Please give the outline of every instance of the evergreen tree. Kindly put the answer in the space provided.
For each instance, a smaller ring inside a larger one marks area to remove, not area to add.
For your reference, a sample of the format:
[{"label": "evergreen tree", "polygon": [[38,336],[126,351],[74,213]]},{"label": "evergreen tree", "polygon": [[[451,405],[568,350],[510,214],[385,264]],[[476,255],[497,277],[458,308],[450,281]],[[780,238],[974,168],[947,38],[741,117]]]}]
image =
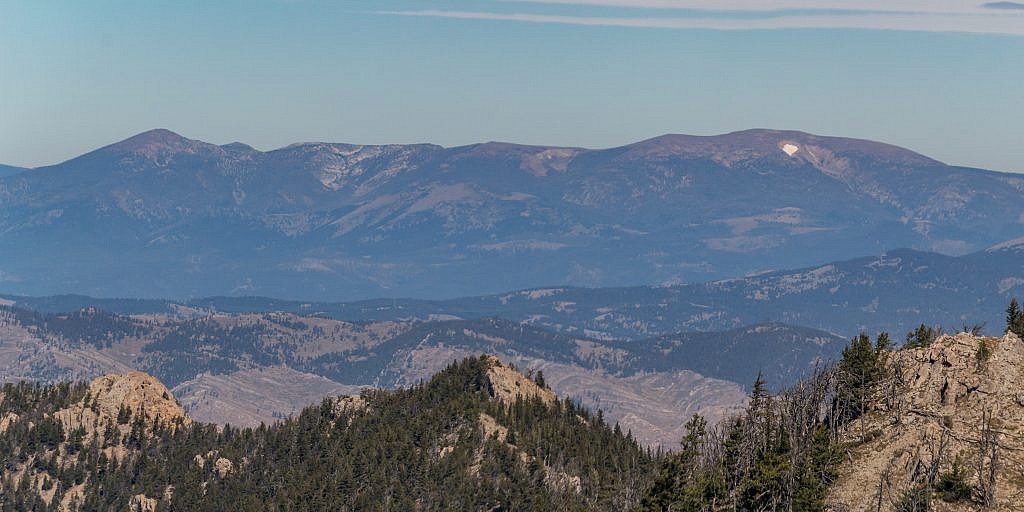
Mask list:
[{"label": "evergreen tree", "polygon": [[875,349],[877,353],[881,353],[891,351],[893,347],[893,344],[888,333],[883,331],[884,332],[879,333],[878,337],[876,338]]},{"label": "evergreen tree", "polygon": [[879,354],[872,345],[870,338],[862,332],[843,350],[842,355],[838,368],[841,385],[836,397],[836,411],[841,420],[848,421],[856,418],[865,412],[872,390],[880,375]]},{"label": "evergreen tree", "polygon": [[1024,313],[1019,306],[1016,298],[1012,298],[1010,303],[1006,311],[1007,315],[1006,314],[1007,331],[1020,337],[1024,338]]},{"label": "evergreen tree", "polygon": [[[442,510],[624,510],[636,505],[653,472],[653,459],[627,434],[569,400],[546,403],[538,396],[508,404],[492,399],[488,373],[492,359],[470,357],[445,369],[428,382],[395,391],[373,390],[364,392],[365,408],[339,408],[331,398],[275,425],[241,429],[196,423],[171,427],[122,407],[117,416],[97,425],[96,436],[84,436],[79,428],[65,432],[53,412],[84,402],[87,385],[35,386],[17,383],[3,386],[0,416],[12,411],[17,417],[0,436],[0,467],[15,468],[26,476],[15,484],[12,478],[0,478],[0,510],[53,510],[42,503],[39,488],[61,493],[76,485],[84,485],[83,498],[70,510],[126,510],[131,497],[139,494],[158,499],[172,486],[174,498],[157,506],[159,511],[185,511]],[[486,416],[508,431],[507,444],[484,434],[481,418]],[[213,463],[222,457],[234,462],[236,470],[222,474]],[[569,475],[573,484],[560,486],[549,475]],[[105,450],[113,446],[125,455],[108,458]],[[67,463],[58,464],[57,451]]]},{"label": "evergreen tree", "polygon": [[903,348],[916,348],[927,347],[939,337],[942,333],[942,329],[935,327],[928,327],[923,323],[914,330],[907,332],[906,339]]},{"label": "evergreen tree", "polygon": [[799,474],[799,484],[793,499],[793,512],[819,512],[825,509],[825,500],[828,488],[835,480],[837,476],[836,469],[843,460],[843,450],[837,446],[828,430],[823,427],[818,427],[815,432],[808,456]]}]

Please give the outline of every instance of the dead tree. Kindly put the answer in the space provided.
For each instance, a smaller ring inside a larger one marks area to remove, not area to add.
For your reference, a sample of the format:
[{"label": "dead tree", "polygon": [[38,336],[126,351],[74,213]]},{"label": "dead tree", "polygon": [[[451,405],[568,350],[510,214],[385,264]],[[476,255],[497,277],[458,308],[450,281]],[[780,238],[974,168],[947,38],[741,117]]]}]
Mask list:
[{"label": "dead tree", "polygon": [[983,411],[981,430],[978,443],[977,460],[976,464],[978,483],[978,493],[981,503],[987,507],[994,505],[995,501],[997,482],[997,476],[999,464],[998,441],[998,433],[993,427],[993,415],[991,410]]}]

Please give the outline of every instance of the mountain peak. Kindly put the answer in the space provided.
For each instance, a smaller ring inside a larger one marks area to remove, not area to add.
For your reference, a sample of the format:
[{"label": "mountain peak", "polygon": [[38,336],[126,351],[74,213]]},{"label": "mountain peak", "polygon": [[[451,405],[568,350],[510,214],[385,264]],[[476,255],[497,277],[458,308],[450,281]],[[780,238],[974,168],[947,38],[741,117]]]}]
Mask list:
[{"label": "mountain peak", "polygon": [[226,144],[220,146],[220,147],[227,150],[241,151],[244,152],[257,151],[253,147],[247,144],[240,142],[237,141]]},{"label": "mountain peak", "polygon": [[83,427],[89,436],[102,435],[102,425],[125,423],[123,415],[127,413],[130,417],[142,418],[150,422],[157,420],[171,426],[178,424],[187,425],[192,421],[166,386],[153,376],[142,372],[135,371],[124,374],[111,374],[98,377],[90,383],[86,397],[67,408],[56,412],[54,416],[63,426],[67,432]]},{"label": "mountain peak", "polygon": [[124,374],[112,374],[96,378],[91,382],[89,390],[99,410],[109,416],[115,416],[121,407],[125,407],[135,413],[142,412],[144,416],[151,419],[160,418],[164,421],[171,421],[188,418],[186,414],[165,385],[153,376],[142,372],[135,371]]},{"label": "mountain peak", "polygon": [[484,357],[484,362],[487,366],[487,379],[490,385],[490,395],[496,399],[507,404],[513,404],[517,398],[530,399],[538,397],[544,402],[549,404],[557,400],[556,396],[551,390],[541,386],[536,382],[512,367],[504,365],[496,356],[489,355]]},{"label": "mountain peak", "polygon": [[135,154],[153,158],[161,155],[165,156],[178,153],[193,153],[202,148],[215,148],[221,151],[217,146],[200,141],[189,139],[167,129],[158,128],[146,131],[100,149],[93,153],[103,153],[119,155]]},{"label": "mountain peak", "polygon": [[116,146],[123,146],[128,147],[158,144],[166,145],[179,144],[190,140],[170,130],[161,128],[146,131],[133,136],[114,144]]},{"label": "mountain peak", "polygon": [[848,155],[857,154],[878,160],[917,165],[942,165],[938,161],[899,146],[863,139],[823,136],[795,130],[749,129],[729,133],[705,136],[678,134],[667,134],[642,141],[619,148],[634,156],[681,156],[710,158],[720,161],[729,162],[768,157],[800,159],[820,163],[824,155]]}]

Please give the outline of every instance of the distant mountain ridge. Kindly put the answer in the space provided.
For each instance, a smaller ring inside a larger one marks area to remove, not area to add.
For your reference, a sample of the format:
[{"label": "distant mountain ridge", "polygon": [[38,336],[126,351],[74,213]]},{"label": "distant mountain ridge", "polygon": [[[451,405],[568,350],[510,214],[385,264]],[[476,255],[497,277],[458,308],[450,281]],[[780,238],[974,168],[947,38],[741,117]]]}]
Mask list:
[{"label": "distant mountain ridge", "polygon": [[616,148],[597,150],[490,143],[451,148],[427,144],[370,146],[306,142],[263,153],[241,143],[218,145],[188,139],[166,130],[152,130],[59,164],[0,178],[0,288],[13,293],[40,295],[59,293],[146,297],[197,297],[219,295],[260,295],[336,301],[382,296],[437,298],[477,295],[549,285],[599,287],[711,281],[771,269],[800,267],[906,247],[958,255],[1024,236],[1024,176],[950,166],[908,150],[876,142],[818,136],[795,131],[752,130],[711,137],[668,135]]},{"label": "distant mountain ridge", "polygon": [[0,178],[14,175],[24,171],[29,170],[24,168],[6,165],[0,164]]},{"label": "distant mountain ridge", "polygon": [[214,297],[184,301],[120,299],[99,299],[83,296],[26,297],[0,294],[0,299],[24,308],[50,312],[61,312],[93,307],[125,314],[173,314],[190,311],[236,313],[276,311],[354,321],[465,319],[498,317],[570,335],[602,339],[642,340],[697,331],[724,331],[773,322],[807,327],[848,337],[862,330],[886,330],[898,337],[921,322],[953,330],[984,323],[990,333],[1003,324],[1002,312],[1011,297],[1024,297],[1024,240],[1012,240],[978,252],[958,257],[905,249],[882,254],[745,277],[687,285],[593,288],[549,287],[446,300],[382,299],[348,302],[295,301],[262,297]]},{"label": "distant mountain ridge", "polygon": [[283,418],[328,395],[353,394],[366,387],[413,387],[456,359],[491,353],[522,367],[545,372],[553,390],[604,412],[648,444],[674,445],[682,433],[682,424],[694,411],[716,419],[746,400],[744,391],[760,372],[775,389],[795,382],[821,363],[837,357],[847,340],[824,332],[779,324],[757,325],[725,332],[685,333],[648,341],[602,340],[558,333],[499,318],[456,320],[349,322],[283,313],[210,314],[195,310],[176,316],[150,314],[133,316],[116,315],[93,309],[46,314],[0,305],[0,353],[6,363],[0,369],[0,383],[22,380],[50,382],[89,379],[110,372],[144,371],[156,376],[173,391],[194,419],[247,426]]}]

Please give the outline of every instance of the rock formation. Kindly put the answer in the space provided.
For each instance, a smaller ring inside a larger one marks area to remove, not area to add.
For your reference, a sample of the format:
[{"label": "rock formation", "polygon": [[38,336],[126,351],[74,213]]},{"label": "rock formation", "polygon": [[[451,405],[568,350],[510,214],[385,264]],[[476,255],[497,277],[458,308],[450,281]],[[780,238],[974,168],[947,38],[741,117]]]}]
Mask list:
[{"label": "rock formation", "polygon": [[933,511],[999,510],[1021,510],[1024,503],[1024,385],[1024,342],[1011,333],[999,339],[962,334],[941,337],[927,347],[899,351],[888,355],[883,381],[877,390],[872,410],[847,428],[846,439],[853,448],[848,462],[844,464],[829,496],[830,510],[838,512],[923,510],[925,500]]},{"label": "rock formation", "polygon": [[513,403],[518,396],[527,399],[539,397],[546,403],[550,404],[558,398],[550,389],[543,388],[520,372],[501,363],[497,357],[489,356],[488,360],[490,365],[487,375],[491,387],[490,392],[493,397],[506,403]]},{"label": "rock formation", "polygon": [[84,426],[87,435],[91,436],[110,422],[126,424],[124,413],[130,418],[144,418],[149,423],[158,420],[172,427],[179,424],[186,425],[192,421],[167,388],[156,378],[141,372],[131,372],[126,374],[117,374],[101,376],[91,382],[86,397],[80,402],[55,413],[55,417],[60,421],[67,432]]}]

